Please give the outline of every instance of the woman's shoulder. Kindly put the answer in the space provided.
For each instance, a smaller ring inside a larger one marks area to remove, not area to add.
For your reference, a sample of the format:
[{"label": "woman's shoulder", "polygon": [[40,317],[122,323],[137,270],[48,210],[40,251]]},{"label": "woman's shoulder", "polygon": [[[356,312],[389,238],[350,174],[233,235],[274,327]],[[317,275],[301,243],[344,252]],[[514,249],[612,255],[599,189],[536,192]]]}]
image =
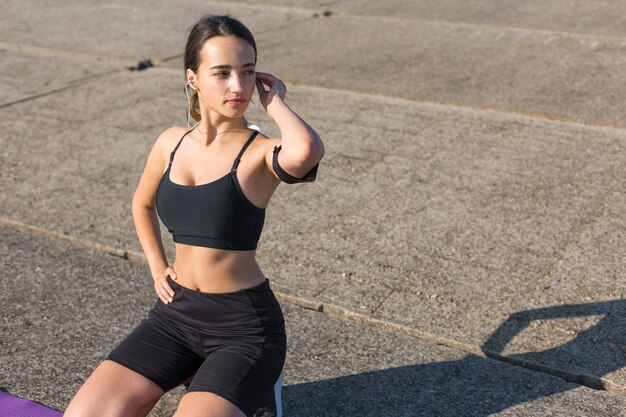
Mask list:
[{"label": "woman's shoulder", "polygon": [[164,144],[168,144],[172,142],[176,143],[186,132],[191,129],[183,126],[171,126],[164,130],[157,138],[157,142],[161,142]]},{"label": "woman's shoulder", "polygon": [[164,154],[169,154],[174,148],[183,135],[190,129],[182,126],[171,126],[160,133],[157,137],[154,143],[154,147]]}]

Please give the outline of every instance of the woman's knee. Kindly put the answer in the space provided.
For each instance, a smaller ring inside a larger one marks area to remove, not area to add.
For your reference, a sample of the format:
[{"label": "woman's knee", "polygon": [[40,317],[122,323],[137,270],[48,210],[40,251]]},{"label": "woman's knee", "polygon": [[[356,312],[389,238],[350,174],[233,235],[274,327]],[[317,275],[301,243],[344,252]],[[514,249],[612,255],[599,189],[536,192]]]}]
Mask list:
[{"label": "woman's knee", "polygon": [[105,360],[99,365],[80,388],[70,402],[63,417],[77,417],[90,416],[115,417],[136,416],[140,414],[146,415],[164,393],[163,389],[145,377],[113,361]]},{"label": "woman's knee", "polygon": [[245,414],[231,402],[215,394],[208,392],[191,392],[184,395],[181,400],[178,408],[173,417],[202,417],[208,415],[215,417],[245,417]]}]

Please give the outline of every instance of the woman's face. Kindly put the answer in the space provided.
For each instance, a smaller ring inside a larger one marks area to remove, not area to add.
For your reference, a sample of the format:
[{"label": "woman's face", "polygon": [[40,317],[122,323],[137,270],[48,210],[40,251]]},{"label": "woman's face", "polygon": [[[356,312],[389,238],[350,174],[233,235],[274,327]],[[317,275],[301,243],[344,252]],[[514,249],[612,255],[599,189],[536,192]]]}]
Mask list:
[{"label": "woman's face", "polygon": [[[227,117],[234,118],[242,116],[246,111],[256,87],[255,60],[255,53],[253,47],[243,39],[233,36],[216,36],[207,40],[200,51],[200,64],[194,80],[201,104],[203,107]],[[188,79],[193,73],[188,69]],[[236,98],[240,101],[230,101]]]}]

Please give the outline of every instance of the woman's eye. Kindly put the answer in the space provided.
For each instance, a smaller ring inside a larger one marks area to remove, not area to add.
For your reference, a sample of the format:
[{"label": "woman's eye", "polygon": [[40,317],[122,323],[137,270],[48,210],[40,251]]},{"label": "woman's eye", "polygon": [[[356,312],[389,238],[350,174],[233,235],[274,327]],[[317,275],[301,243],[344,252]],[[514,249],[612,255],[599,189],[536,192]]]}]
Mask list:
[{"label": "woman's eye", "polygon": [[[229,75],[229,73],[225,71],[221,71],[219,72],[214,74],[217,76],[221,77],[225,77]],[[250,75],[255,74],[255,71],[253,70],[247,70],[249,71],[245,71],[246,76],[247,75]]]}]

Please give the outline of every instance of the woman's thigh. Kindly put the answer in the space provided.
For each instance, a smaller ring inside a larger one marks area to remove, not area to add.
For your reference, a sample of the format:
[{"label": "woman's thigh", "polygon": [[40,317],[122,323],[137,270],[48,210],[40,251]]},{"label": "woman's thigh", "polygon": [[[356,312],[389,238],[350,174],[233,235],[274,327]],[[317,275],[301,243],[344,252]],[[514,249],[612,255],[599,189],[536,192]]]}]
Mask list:
[{"label": "woman's thigh", "polygon": [[165,391],[149,379],[111,360],[104,360],[94,371],[80,388],[71,401],[65,412],[63,417],[81,417],[93,416],[110,417],[143,416],[147,415]]}]

